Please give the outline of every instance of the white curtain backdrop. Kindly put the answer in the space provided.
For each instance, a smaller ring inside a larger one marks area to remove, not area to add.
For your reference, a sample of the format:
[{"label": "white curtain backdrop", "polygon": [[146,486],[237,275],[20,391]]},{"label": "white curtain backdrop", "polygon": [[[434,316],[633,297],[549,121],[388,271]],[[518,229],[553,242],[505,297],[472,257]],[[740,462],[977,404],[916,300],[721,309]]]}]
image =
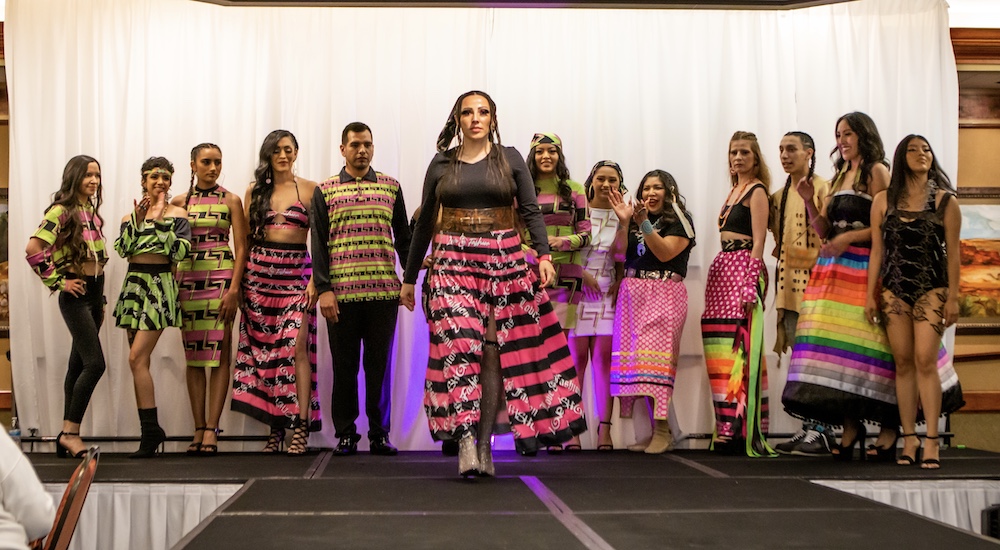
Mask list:
[{"label": "white curtain backdrop", "polygon": [[[554,131],[562,136],[573,179],[583,181],[594,161],[618,160],[631,190],[647,170],[663,167],[676,177],[695,217],[698,236],[687,281],[690,301],[674,403],[676,434],[712,432],[712,413],[699,331],[706,269],[720,247],[714,220],[729,186],[726,156],[729,136],[738,129],[757,133],[778,188],[784,180],[776,150],[783,133],[804,130],[817,139],[818,173],[830,177],[835,120],[848,111],[863,110],[876,120],[889,156],[904,134],[927,135],[947,171],[954,175],[957,162],[957,79],[944,0],[868,0],[788,11],[519,9],[230,8],[184,0],[10,0],[7,5],[6,48],[11,114],[11,247],[16,251],[29,239],[58,185],[65,161],[79,153],[91,154],[102,161],[107,242],[118,237],[118,222],[139,194],[139,165],[150,155],[167,156],[177,167],[175,194],[187,188],[189,148],[205,140],[220,144],[224,154],[224,187],[241,194],[250,180],[262,138],[275,127],[293,130],[301,145],[297,174],[318,181],[340,170],[339,135],[346,123],[359,119],[372,126],[376,145],[373,166],[400,179],[410,213],[418,206],[424,171],[434,152],[434,141],[457,95],[470,89],[487,90],[497,102],[503,142],[525,151],[534,131]],[[12,351],[16,397],[22,427],[53,435],[59,430],[69,341],[57,304],[22,260],[11,261]],[[134,435],[139,433],[125,336],[110,316],[127,264],[113,253],[107,269],[108,317],[100,333],[109,367],[96,391],[82,429],[85,434]],[[420,406],[428,338],[421,313],[401,312],[394,354],[392,440],[404,449],[433,449]],[[166,330],[153,356],[153,371],[161,422],[171,436],[192,431],[179,331]],[[325,430],[312,436],[313,445],[335,444],[330,417],[331,374],[324,325],[320,323],[320,392]],[[795,431],[798,424],[780,410],[785,370],[769,355],[772,432]],[[263,425],[228,411],[221,421],[226,434],[264,434]],[[615,422],[619,445],[635,438],[628,423]],[[222,451],[243,448],[227,442]],[[358,429],[368,429],[362,412]]]}]

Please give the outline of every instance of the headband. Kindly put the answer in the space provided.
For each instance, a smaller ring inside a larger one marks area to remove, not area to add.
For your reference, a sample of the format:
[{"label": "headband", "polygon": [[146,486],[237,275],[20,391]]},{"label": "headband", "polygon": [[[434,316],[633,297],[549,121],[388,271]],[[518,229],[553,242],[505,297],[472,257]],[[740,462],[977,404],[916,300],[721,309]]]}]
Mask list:
[{"label": "headband", "polygon": [[561,148],[562,144],[562,141],[556,133],[535,133],[531,141],[530,146],[531,150],[541,144],[553,144]]},{"label": "headband", "polygon": [[587,181],[591,181],[596,173],[596,171],[602,167],[611,167],[617,172],[621,186],[624,188],[624,180],[622,171],[618,163],[610,160],[603,160],[597,162],[593,167],[591,171]]},{"label": "headband", "polygon": [[163,174],[172,176],[172,172],[169,171],[163,168],[155,168],[142,172],[143,177],[153,174]]}]

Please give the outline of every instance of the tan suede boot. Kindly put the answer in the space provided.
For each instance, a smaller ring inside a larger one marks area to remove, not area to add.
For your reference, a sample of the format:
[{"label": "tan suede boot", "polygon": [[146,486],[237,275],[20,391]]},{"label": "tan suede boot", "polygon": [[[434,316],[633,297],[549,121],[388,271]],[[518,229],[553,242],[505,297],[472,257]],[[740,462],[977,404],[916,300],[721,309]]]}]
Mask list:
[{"label": "tan suede boot", "polygon": [[654,421],[653,435],[649,444],[646,448],[644,452],[648,454],[659,454],[673,449],[673,439],[668,420],[657,420]]}]

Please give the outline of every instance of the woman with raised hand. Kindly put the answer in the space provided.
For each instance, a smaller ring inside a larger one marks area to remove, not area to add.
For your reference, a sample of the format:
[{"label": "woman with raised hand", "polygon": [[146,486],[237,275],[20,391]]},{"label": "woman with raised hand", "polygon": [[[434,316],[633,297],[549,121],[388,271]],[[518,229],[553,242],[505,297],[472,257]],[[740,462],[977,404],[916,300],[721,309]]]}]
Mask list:
[{"label": "woman with raised hand", "polygon": [[309,433],[320,429],[320,410],[316,390],[316,323],[314,307],[318,297],[311,279],[311,262],[307,247],[309,226],[309,206],[317,183],[296,176],[293,168],[299,150],[298,143],[293,134],[286,130],[274,130],[262,142],[255,176],[246,193],[246,203],[250,251],[242,284],[243,304],[235,372],[232,408],[269,425],[270,435],[262,452],[273,453],[280,451],[287,429],[294,430],[287,449],[288,454],[297,455],[306,453]]},{"label": "woman with raised hand", "polygon": [[717,220],[723,249],[715,258],[707,276],[704,311],[701,322],[704,350],[715,411],[716,422],[712,448],[721,452],[759,457],[775,454],[767,443],[768,416],[767,381],[763,335],[763,310],[767,284],[767,273],[762,259],[768,223],[770,173],[762,156],[757,138],[752,132],[736,131],[729,141],[730,190]]},{"label": "woman with raised hand", "polygon": [[128,260],[128,270],[114,312],[117,326],[125,328],[130,341],[129,364],[132,372],[141,428],[140,447],[129,458],[148,458],[153,456],[166,437],[158,422],[153,380],[150,373],[151,354],[164,328],[182,326],[178,285],[172,273],[173,266],[185,258],[190,250],[191,231],[186,210],[168,203],[174,167],[165,157],[151,157],[142,164],[142,198],[134,203],[134,211],[122,220],[121,233],[114,246],[119,255]]},{"label": "woman with raised hand", "polygon": [[[895,384],[904,445],[898,464],[911,465],[919,461],[923,469],[940,469],[938,418],[943,413],[953,412],[963,405],[961,389],[951,366],[938,370],[944,351],[941,341],[945,329],[955,323],[958,317],[958,286],[960,263],[959,239],[961,216],[955,190],[936,158],[926,137],[910,134],[898,144],[893,159],[893,168],[887,192],[875,196],[871,211],[872,233],[872,252],[868,270],[868,289],[865,313],[872,324],[884,323],[896,367]],[[927,420],[926,441],[920,461],[920,441],[916,433],[918,409]]]},{"label": "woman with raised hand", "polygon": [[621,282],[615,316],[611,373],[611,394],[620,398],[622,415],[630,415],[635,399],[640,396],[650,398],[652,402],[649,407],[653,421],[652,437],[642,450],[649,454],[659,454],[671,449],[673,441],[668,421],[669,405],[673,392],[683,328],[686,320],[688,297],[684,282],[691,250],[695,245],[693,221],[673,176],[664,170],[652,170],[644,176],[636,193],[636,205],[626,204],[618,190],[611,191],[610,200],[620,225],[628,228],[624,278]]},{"label": "woman with raised hand", "polygon": [[[533,137],[526,160],[526,164],[535,186],[538,204],[543,216],[553,266],[556,272],[553,284],[546,291],[561,326],[568,336],[577,323],[577,308],[582,297],[583,273],[583,257],[580,250],[589,244],[591,237],[591,227],[584,187],[571,179],[563,151],[561,138],[553,133],[536,133]],[[581,382],[586,366],[586,355],[579,357],[575,355],[575,348],[570,348]],[[577,452],[582,450],[579,439],[575,436],[565,447],[566,452]],[[548,453],[558,453],[563,450],[563,446],[548,446]],[[535,252],[532,248],[524,246],[525,252],[530,255]]]},{"label": "woman with raised hand", "polygon": [[[434,440],[458,440],[460,476],[494,475],[491,440],[500,401],[504,400],[519,450],[536,453],[539,445],[561,445],[586,429],[575,368],[563,333],[544,289],[555,278],[546,233],[529,172],[518,151],[501,145],[495,103],[485,92],[470,91],[458,97],[437,142],[438,151],[426,173],[420,216],[416,223],[400,299],[411,312],[415,305],[415,282],[429,244],[433,238],[432,264],[427,271],[430,344],[424,404]],[[533,249],[538,255],[540,281],[527,265],[515,216],[520,216],[531,235]]]},{"label": "woman with raised hand", "polygon": [[881,432],[875,444],[861,452],[861,459],[888,460],[892,458],[899,419],[894,392],[895,369],[884,331],[866,321],[864,310],[867,293],[867,273],[872,241],[871,211],[872,197],[885,189],[889,180],[882,141],[874,121],[865,113],[851,112],[839,118],[835,126],[836,148],[831,152],[836,172],[827,195],[817,195],[813,181],[803,178],[796,185],[796,190],[804,200],[810,223],[824,242],[804,293],[782,403],[789,414],[833,426],[843,426],[841,443],[832,448],[834,459],[842,461],[852,460],[855,442],[863,449],[866,433],[863,420],[881,424]]},{"label": "woman with raised hand", "polygon": [[87,448],[80,437],[80,427],[94,389],[107,368],[98,333],[104,319],[104,279],[103,268],[108,259],[103,236],[103,219],[99,212],[102,201],[101,167],[96,159],[85,155],[78,155],[69,160],[64,168],[61,185],[45,212],[43,220],[27,244],[26,255],[29,265],[52,292],[59,292],[59,307],[72,339],[68,366],[64,386],[64,415],[62,429],[56,440],[56,452],[59,457],[82,457]]},{"label": "woman with raised hand", "polygon": [[[218,184],[222,168],[222,152],[217,145],[202,142],[191,150],[191,178],[188,192],[173,199],[172,204],[186,209],[192,229],[192,252],[177,267],[183,323],[183,336],[187,366],[187,384],[195,427],[194,438],[186,452],[193,455],[215,455],[218,451],[219,423],[230,385],[232,346],[232,327],[240,302],[240,288],[247,257],[246,238],[248,229],[241,198]],[[230,231],[233,235],[233,249],[230,248]]]}]

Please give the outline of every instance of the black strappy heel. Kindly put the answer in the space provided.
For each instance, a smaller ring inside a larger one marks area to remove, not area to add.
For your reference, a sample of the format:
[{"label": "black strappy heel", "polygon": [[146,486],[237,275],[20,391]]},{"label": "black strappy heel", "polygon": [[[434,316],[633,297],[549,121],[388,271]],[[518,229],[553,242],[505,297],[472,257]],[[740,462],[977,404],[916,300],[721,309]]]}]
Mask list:
[{"label": "black strappy heel", "polygon": [[901,434],[901,436],[904,440],[904,449],[905,447],[905,439],[909,437],[914,437],[918,439],[918,445],[913,456],[905,454],[905,452],[901,453],[899,458],[897,461],[897,465],[906,466],[911,466],[916,464],[919,460],[921,455],[920,440],[920,436],[916,433]]}]

